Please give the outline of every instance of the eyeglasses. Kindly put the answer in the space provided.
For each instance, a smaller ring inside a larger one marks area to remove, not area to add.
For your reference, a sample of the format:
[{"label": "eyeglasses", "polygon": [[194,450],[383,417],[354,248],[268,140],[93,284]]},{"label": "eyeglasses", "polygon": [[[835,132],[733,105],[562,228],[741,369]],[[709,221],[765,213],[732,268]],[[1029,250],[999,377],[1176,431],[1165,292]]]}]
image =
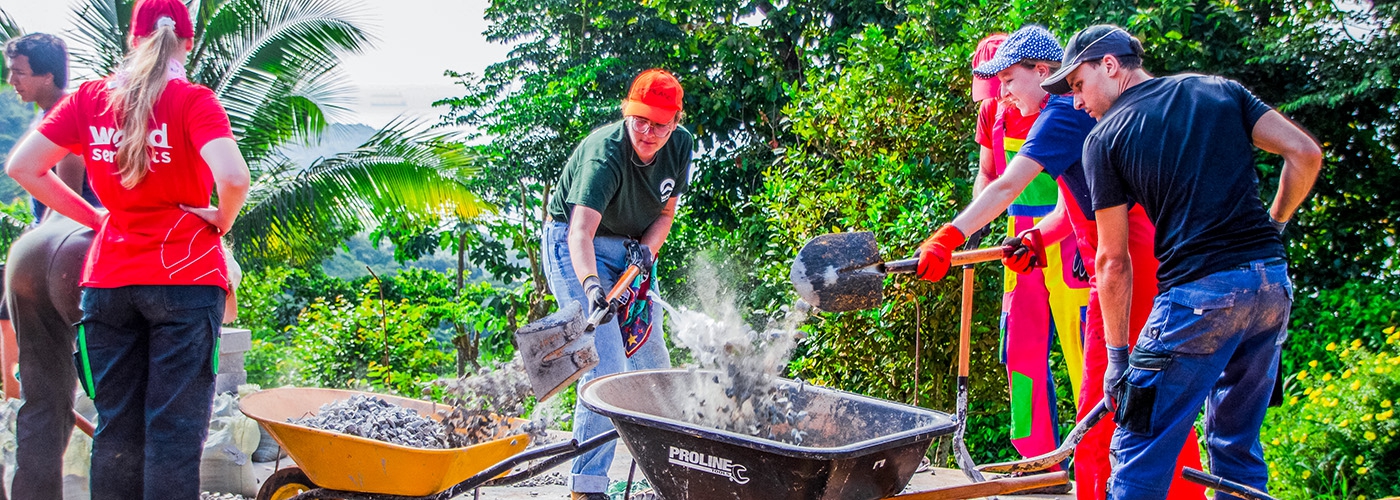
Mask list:
[{"label": "eyeglasses", "polygon": [[678,124],[674,119],[671,123],[661,124],[639,116],[630,116],[627,120],[631,131],[638,134],[648,134],[657,137],[664,137],[672,133]]}]

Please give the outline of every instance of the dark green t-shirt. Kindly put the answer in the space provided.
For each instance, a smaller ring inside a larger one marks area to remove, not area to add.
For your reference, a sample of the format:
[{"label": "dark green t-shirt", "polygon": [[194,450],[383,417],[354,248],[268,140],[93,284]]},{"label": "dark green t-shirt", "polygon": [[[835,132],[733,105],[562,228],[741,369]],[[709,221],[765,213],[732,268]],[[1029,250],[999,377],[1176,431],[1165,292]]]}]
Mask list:
[{"label": "dark green t-shirt", "polygon": [[672,196],[677,197],[686,192],[693,145],[692,135],[683,127],[676,128],[648,166],[635,165],[639,161],[631,145],[624,119],[604,126],[594,131],[577,146],[566,163],[561,176],[551,195],[548,212],[556,221],[567,221],[575,205],[581,205],[598,211],[603,215],[597,234],[639,238],[656,219]]}]

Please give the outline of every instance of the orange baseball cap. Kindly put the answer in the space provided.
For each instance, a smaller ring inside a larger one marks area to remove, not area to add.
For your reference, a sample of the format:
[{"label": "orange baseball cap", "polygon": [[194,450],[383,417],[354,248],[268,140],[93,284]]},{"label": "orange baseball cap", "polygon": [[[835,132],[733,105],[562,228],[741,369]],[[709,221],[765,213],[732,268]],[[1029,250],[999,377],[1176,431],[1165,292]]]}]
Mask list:
[{"label": "orange baseball cap", "polygon": [[[978,44],[972,56],[972,67],[974,68],[993,58],[999,46],[1009,37],[1005,33],[996,33],[983,38]],[[974,74],[971,91],[973,102],[980,102],[987,99],[999,97],[1000,91],[1000,81],[996,78],[982,78]]]},{"label": "orange baseball cap", "polygon": [[633,80],[627,99],[623,102],[622,110],[623,116],[640,116],[658,123],[670,123],[682,108],[683,90],[677,79],[666,70],[653,68],[643,71]]}]

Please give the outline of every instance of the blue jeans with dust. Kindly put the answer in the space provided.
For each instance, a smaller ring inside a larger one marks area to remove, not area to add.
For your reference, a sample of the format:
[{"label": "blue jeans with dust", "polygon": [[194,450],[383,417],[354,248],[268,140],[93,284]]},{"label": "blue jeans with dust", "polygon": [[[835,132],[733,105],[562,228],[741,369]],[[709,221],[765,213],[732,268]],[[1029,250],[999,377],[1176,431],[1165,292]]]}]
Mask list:
[{"label": "blue jeans with dust", "polygon": [[226,291],[217,286],[137,285],[114,288],[84,288],[81,297],[82,314],[75,356],[79,381],[94,401],[99,415],[92,449],[91,494],[92,500],[197,500],[200,496],[200,461],[210,421],[219,339]]},{"label": "blue jeans with dust", "polygon": [[[621,331],[616,319],[594,329],[596,349],[599,357],[599,364],[579,379],[580,386],[598,377],[625,371],[670,368],[670,360],[662,329],[660,306],[653,308],[653,331],[646,343],[629,359],[625,354]],[[584,290],[573,268],[567,241],[568,224],[554,221],[545,222],[542,239],[543,265],[551,291],[561,307],[572,301],[580,302],[584,311],[588,310]],[[604,492],[609,485],[608,470],[611,465],[615,449],[615,441],[576,458],[573,463],[569,489],[579,493]],[[605,290],[609,290],[627,266],[626,237],[598,236],[593,241],[599,278]],[[613,429],[610,419],[589,411],[580,403],[575,407],[572,436],[580,442]]]},{"label": "blue jeans with dust", "polygon": [[[1117,389],[1119,405],[1114,417],[1119,426],[1110,447],[1116,463],[1109,484],[1108,498],[1123,500],[1164,499],[1176,471],[1174,460],[1204,403],[1205,407],[1205,434],[1211,473],[1265,491],[1268,475],[1259,433],[1274,385],[1281,346],[1285,340],[1294,290],[1283,259],[1271,259],[1250,262],[1168,290],[1156,297],[1152,314],[1130,358],[1129,367]],[[1219,492],[1216,499],[1236,498]]]}]

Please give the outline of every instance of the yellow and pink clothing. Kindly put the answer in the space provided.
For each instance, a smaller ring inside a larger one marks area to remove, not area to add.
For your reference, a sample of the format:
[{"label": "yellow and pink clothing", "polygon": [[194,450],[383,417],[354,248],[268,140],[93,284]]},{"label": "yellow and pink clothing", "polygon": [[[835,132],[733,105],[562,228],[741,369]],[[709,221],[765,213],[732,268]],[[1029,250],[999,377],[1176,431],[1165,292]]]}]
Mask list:
[{"label": "yellow and pink clothing", "polygon": [[[1006,272],[1001,320],[1002,359],[1007,368],[1012,414],[1011,436],[1013,445],[1023,456],[1035,456],[1055,449],[1059,443],[1054,380],[1049,365],[1052,338],[1058,336],[1075,396],[1081,391],[1082,355],[1082,326],[1088,303],[1088,282],[1074,276],[1073,270],[1077,249],[1073,239],[1046,247],[1048,266],[1025,274]],[[976,141],[991,150],[997,176],[1003,175],[1009,161],[1021,150],[1038,115],[1024,116],[1014,107],[1000,106],[995,99],[988,99],[979,108]],[[1008,236],[1032,227],[1055,208],[1059,194],[1055,179],[1040,172],[1008,208]]]}]

